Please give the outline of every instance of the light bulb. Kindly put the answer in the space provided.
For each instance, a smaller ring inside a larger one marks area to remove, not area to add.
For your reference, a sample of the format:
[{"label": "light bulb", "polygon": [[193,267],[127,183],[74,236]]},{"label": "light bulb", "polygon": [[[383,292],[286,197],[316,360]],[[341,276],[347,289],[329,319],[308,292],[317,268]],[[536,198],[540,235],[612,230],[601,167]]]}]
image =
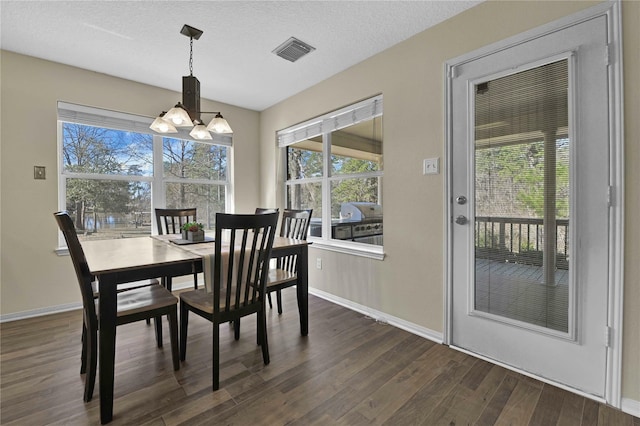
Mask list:
[{"label": "light bulb", "polygon": [[163,112],[156,118],[150,126],[150,128],[156,132],[161,133],[176,133],[178,132],[174,125],[170,122],[169,122],[164,119],[165,113]]},{"label": "light bulb", "polygon": [[200,123],[195,126],[190,133],[190,137],[191,135],[194,139],[201,140],[211,140],[212,138],[211,134],[210,133],[204,125]]}]

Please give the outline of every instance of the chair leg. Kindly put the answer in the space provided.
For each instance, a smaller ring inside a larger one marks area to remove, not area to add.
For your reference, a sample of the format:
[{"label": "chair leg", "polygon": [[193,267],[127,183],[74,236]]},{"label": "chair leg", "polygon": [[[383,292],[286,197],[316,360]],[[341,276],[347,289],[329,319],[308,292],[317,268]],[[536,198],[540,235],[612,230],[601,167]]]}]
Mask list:
[{"label": "chair leg", "polygon": [[234,338],[236,341],[239,340],[240,336],[240,324],[241,322],[239,317],[234,320],[233,319],[234,333]]},{"label": "chair leg", "polygon": [[84,401],[87,402],[91,401],[95,385],[98,353],[97,350],[97,330],[87,330],[85,337],[85,341],[87,349],[87,354],[88,370],[85,379]]},{"label": "chair leg", "polygon": [[276,295],[277,300],[277,304],[278,314],[281,315],[282,313],[282,299],[281,290],[277,290]]},{"label": "chair leg", "polygon": [[214,323],[212,328],[213,332],[212,341],[213,351],[212,375],[212,382],[213,390],[215,391],[219,389],[219,324]]},{"label": "chair leg", "polygon": [[179,346],[180,352],[180,360],[185,362],[186,356],[187,337],[188,321],[188,308],[185,303],[181,299],[180,304],[180,342]]},{"label": "chair leg", "polygon": [[158,317],[154,317],[155,328],[156,334],[156,339],[158,348],[162,348],[163,344],[162,325],[162,317],[160,316],[156,316]]},{"label": "chair leg", "polygon": [[272,304],[271,293],[267,293],[268,302],[269,304],[269,308],[271,309],[273,308]]},{"label": "chair leg", "polygon": [[177,305],[174,305],[167,316],[168,316],[170,335],[171,348],[172,356],[174,371],[178,371],[180,367],[179,355],[178,332]]},{"label": "chair leg", "polygon": [[198,284],[197,273],[194,273],[194,289],[198,290]]},{"label": "chair leg", "polygon": [[267,365],[271,362],[270,361],[268,347],[268,342],[266,324],[266,311],[263,306],[262,312],[258,312],[259,324],[258,334],[260,335],[262,353],[263,357],[264,364]]},{"label": "chair leg", "polygon": [[87,331],[86,326],[83,319],[82,333],[81,342],[82,340],[81,361],[81,365],[80,374],[84,374],[86,373],[87,361],[87,336],[86,338]]}]

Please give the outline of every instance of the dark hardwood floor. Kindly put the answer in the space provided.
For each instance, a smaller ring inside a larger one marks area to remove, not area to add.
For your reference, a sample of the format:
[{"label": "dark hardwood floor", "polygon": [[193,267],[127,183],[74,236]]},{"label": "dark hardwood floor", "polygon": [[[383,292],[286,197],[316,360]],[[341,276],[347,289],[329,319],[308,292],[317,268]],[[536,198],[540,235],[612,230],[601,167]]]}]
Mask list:
[{"label": "dark hardwood floor", "polygon": [[[268,311],[270,365],[264,366],[256,338],[255,319],[243,320],[240,341],[234,341],[232,329],[226,325],[221,326],[221,390],[211,391],[211,324],[195,315],[191,315],[186,361],[177,373],[172,370],[170,348],[167,341],[163,349],[156,348],[153,328],[141,322],[118,327],[115,382],[114,425],[369,425],[593,425],[640,426],[640,420],[617,410],[496,366],[390,326],[378,323],[359,314],[310,295],[310,332],[307,338],[300,337],[294,288],[283,291],[285,312],[279,317],[275,309]],[[79,375],[81,312],[76,311],[1,324],[0,387],[0,423],[8,425],[76,425],[99,424],[99,388],[90,404],[82,401],[84,376]]]}]

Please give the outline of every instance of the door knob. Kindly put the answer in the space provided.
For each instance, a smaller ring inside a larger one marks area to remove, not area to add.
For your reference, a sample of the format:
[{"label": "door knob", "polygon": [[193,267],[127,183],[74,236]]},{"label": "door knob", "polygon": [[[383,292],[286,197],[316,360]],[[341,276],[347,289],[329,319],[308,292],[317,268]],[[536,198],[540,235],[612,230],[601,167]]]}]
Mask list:
[{"label": "door knob", "polygon": [[461,215],[459,215],[455,220],[456,223],[460,225],[462,225],[466,224],[468,220],[467,219],[465,216]]},{"label": "door knob", "polygon": [[456,202],[460,205],[462,205],[466,204],[467,200],[468,199],[464,196],[459,196],[456,198]]}]

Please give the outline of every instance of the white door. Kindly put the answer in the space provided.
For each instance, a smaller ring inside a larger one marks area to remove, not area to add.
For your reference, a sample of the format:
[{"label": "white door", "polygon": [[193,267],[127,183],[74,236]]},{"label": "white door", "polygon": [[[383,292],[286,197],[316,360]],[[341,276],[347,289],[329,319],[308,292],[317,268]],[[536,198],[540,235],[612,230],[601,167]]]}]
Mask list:
[{"label": "white door", "polygon": [[603,396],[605,392],[609,230],[609,138],[607,70],[607,18],[599,17],[454,65],[450,78],[452,115],[451,123],[452,265],[452,292],[451,341],[453,345],[596,396]]}]

